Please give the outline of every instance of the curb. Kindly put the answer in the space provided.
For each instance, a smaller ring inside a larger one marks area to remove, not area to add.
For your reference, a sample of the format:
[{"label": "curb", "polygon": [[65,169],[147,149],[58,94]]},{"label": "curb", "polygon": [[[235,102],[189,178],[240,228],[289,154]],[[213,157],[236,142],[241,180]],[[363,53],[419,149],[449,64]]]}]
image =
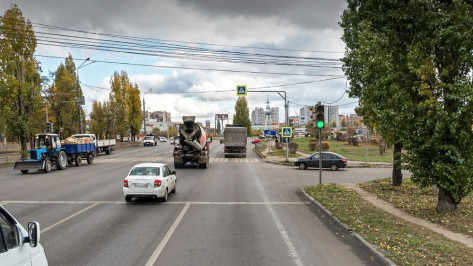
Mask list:
[{"label": "curb", "polygon": [[383,255],[376,247],[367,241],[361,236],[358,233],[354,232],[352,228],[347,225],[343,223],[321,204],[309,195],[302,188],[302,193],[324,213],[328,217],[334,221],[338,224],[340,228],[342,228],[347,231],[348,234],[354,237],[355,241],[360,245],[365,247],[373,257],[384,265],[395,266],[396,264],[388,258]]}]

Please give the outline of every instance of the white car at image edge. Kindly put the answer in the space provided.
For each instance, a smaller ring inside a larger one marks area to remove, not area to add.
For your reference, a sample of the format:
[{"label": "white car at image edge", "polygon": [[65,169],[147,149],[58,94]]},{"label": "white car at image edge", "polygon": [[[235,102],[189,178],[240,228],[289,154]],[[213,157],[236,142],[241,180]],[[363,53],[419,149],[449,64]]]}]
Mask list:
[{"label": "white car at image edge", "polygon": [[159,199],[163,202],[167,201],[169,193],[175,193],[176,189],[177,179],[175,171],[171,171],[167,165],[162,163],[143,163],[133,166],[128,175],[123,182],[123,191],[126,201],[129,202],[135,197],[143,197]]},{"label": "white car at image edge", "polygon": [[28,231],[0,204],[0,265],[20,265],[47,266],[48,263],[44,249],[39,243],[40,239],[40,227],[38,222],[28,222]]}]

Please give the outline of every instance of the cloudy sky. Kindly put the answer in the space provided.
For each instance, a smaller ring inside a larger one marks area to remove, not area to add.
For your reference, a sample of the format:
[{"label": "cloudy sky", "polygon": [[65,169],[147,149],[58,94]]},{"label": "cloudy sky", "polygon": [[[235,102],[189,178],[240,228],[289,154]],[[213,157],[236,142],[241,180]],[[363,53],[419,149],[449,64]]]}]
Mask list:
[{"label": "cloudy sky", "polygon": [[132,83],[137,83],[145,98],[147,111],[166,111],[171,113],[173,121],[179,122],[183,115],[196,115],[199,121],[211,120],[213,125],[214,115],[228,113],[232,118],[236,99],[236,85],[248,85],[247,101],[251,111],[256,107],[265,107],[268,99],[271,107],[279,107],[281,123],[284,118],[284,101],[277,92],[251,92],[256,91],[286,91],[289,104],[289,116],[298,115],[302,106],[320,102],[331,105],[338,105],[340,114],[353,114],[357,99],[350,99],[345,92],[347,84],[339,60],[343,55],[345,44],[341,41],[342,31],[338,24],[346,3],[342,0],[194,0],[80,0],[16,0],[0,0],[0,13],[4,13],[11,3],[16,3],[25,17],[32,22],[38,39],[37,58],[41,63],[44,77],[55,70],[69,53],[73,56],[77,67],[87,58],[91,58],[79,70],[81,86],[86,98],[85,110],[89,115],[93,100],[104,100],[108,98],[111,77],[115,71],[126,71]]}]

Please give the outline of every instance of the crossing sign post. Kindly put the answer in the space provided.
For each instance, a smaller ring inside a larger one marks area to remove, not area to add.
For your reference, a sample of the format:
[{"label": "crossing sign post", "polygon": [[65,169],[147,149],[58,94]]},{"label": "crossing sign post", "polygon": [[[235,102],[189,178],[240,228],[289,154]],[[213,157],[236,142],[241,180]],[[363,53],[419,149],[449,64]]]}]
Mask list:
[{"label": "crossing sign post", "polygon": [[238,85],[237,84],[236,89],[237,96],[247,96],[247,86],[245,85]]}]

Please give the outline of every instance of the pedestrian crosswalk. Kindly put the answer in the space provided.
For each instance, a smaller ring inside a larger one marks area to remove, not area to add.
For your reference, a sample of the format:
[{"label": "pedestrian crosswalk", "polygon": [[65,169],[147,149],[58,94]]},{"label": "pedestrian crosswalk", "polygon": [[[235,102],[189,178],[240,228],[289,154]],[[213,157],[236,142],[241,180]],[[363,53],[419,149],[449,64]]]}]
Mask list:
[{"label": "pedestrian crosswalk", "polygon": [[[93,163],[100,162],[106,163],[127,162],[154,162],[169,163],[173,163],[174,161],[173,157],[135,157],[133,158],[107,158],[103,160],[97,160]],[[261,161],[256,158],[210,158],[209,164],[210,163],[258,163]]]}]

